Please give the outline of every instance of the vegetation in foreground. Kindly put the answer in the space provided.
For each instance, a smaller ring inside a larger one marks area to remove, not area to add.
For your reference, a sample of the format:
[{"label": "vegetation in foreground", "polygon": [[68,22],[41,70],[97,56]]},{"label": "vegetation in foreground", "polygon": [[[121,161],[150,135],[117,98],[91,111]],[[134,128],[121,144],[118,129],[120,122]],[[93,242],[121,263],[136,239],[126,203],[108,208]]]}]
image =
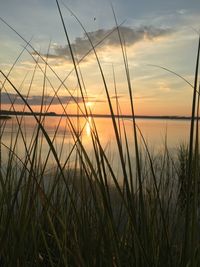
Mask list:
[{"label": "vegetation in foreground", "polygon": [[[85,31],[98,65],[106,93],[115,134],[121,171],[120,178],[112,165],[111,160],[102,146],[93,120],[92,119],[91,138],[94,154],[92,160],[83,144],[81,137],[83,129],[77,128],[66,112],[65,108],[59,99],[58,92],[60,87],[54,89],[54,98],[58,99],[65,115],[74,141],[67,154],[65,161],[61,161],[61,151],[65,150],[64,135],[61,150],[56,151],[56,137],[58,133],[59,124],[55,130],[53,138],[49,136],[45,128],[45,120],[42,114],[45,102],[41,103],[41,115],[36,116],[28,103],[27,99],[13,83],[9,77],[20,55],[8,74],[1,72],[2,90],[10,86],[24,102],[24,108],[28,108],[35,118],[37,123],[30,143],[26,139],[26,134],[23,130],[23,117],[15,115],[18,126],[8,145],[3,142],[4,131],[6,124],[1,122],[0,184],[1,182],[0,203],[0,266],[146,266],[181,266],[200,266],[200,248],[199,187],[200,167],[199,152],[198,123],[199,97],[198,75],[199,47],[197,56],[196,71],[194,78],[190,139],[187,146],[181,146],[177,151],[177,155],[171,155],[166,146],[162,155],[153,156],[148,149],[147,145],[135,121],[134,106],[125,46],[116,21],[116,30],[118,34],[123,56],[132,113],[134,148],[130,147],[123,120],[115,117],[112,104],[103,70],[99,61],[96,48]],[[26,45],[21,54],[31,49],[38,58],[33,57],[35,68],[32,81],[35,76],[35,70],[38,69],[43,73],[44,79],[42,91],[44,99],[45,84],[48,80],[47,69],[51,70],[64,88],[66,80],[61,80],[48,63],[48,57],[43,57],[21,36]],[[83,102],[85,103],[86,94],[78,63],[75,59],[59,4],[56,1],[71,54],[73,64]],[[76,102],[80,113],[85,114],[85,120],[92,116],[91,110],[85,105],[83,111],[71,93],[72,100]],[[17,145],[19,138],[22,142],[25,151],[24,158],[18,156]],[[50,146],[46,158],[42,158],[42,146],[45,141]],[[54,159],[54,169],[50,171],[48,163],[51,155]],[[139,147],[138,136],[142,139],[143,149]],[[11,101],[11,109],[15,110],[14,101]],[[75,15],[70,11],[79,22],[84,31],[84,27]],[[118,111],[120,115],[120,105],[117,100]],[[46,68],[41,68],[42,63]],[[133,162],[133,152],[135,156]]]}]

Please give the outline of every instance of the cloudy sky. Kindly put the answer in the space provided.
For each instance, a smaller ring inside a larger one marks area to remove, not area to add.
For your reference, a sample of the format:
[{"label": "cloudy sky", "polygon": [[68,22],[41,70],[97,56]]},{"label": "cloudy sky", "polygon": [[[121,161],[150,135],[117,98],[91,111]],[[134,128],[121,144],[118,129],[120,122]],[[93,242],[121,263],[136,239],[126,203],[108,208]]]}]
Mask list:
[{"label": "cloudy sky", "polygon": [[[156,66],[160,66],[176,72],[193,84],[198,37],[197,33],[200,28],[200,0],[113,0],[112,3],[119,26],[119,31],[125,45],[128,61],[136,114],[155,115],[190,115],[192,92],[192,88],[185,82],[176,76]],[[76,109],[76,102],[81,105],[82,101],[77,79],[73,67],[69,46],[66,39],[55,0],[0,0],[0,70],[9,75],[9,78],[18,90],[27,98],[29,103],[35,110],[39,111],[44,91],[46,107],[51,104],[50,110],[61,113],[62,109],[58,99],[51,100],[56,90],[61,102],[67,107],[67,111],[74,113]],[[89,106],[93,109],[94,113],[109,113],[104,86],[90,40],[95,48],[104,73],[110,96],[115,108],[115,85],[117,90],[122,111],[125,115],[130,113],[127,83],[119,38],[110,0],[60,0],[60,5],[76,62],[80,62],[77,69],[82,87]],[[2,99],[3,108],[10,108],[10,102],[14,102],[16,109],[23,109],[22,102],[7,81],[4,85],[4,76],[0,74],[1,86],[3,82]],[[26,42],[15,33],[5,22],[15,29],[23,38],[32,45],[25,48]],[[82,28],[67,7],[71,9],[81,22],[87,33]],[[50,67],[46,67],[44,61],[48,61]],[[9,72],[15,61],[14,68]],[[43,78],[46,72],[46,79]]]}]

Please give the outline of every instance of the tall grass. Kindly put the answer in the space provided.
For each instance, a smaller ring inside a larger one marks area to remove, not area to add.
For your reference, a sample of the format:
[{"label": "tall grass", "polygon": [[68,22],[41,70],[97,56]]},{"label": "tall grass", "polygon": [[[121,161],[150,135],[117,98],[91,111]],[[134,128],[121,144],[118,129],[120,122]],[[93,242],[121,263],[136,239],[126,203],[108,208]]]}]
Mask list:
[{"label": "tall grass", "polygon": [[[28,41],[3,19],[0,20],[19,36],[24,41],[25,45],[8,73],[0,72],[2,82],[0,91],[9,93],[10,87],[23,102],[24,110],[28,108],[36,122],[30,140],[26,134],[25,116],[15,116],[16,123],[12,132],[9,143],[5,143],[6,123],[1,125],[0,190],[0,266],[146,266],[181,266],[200,266],[199,205],[199,181],[200,173],[198,119],[199,115],[199,86],[198,81],[199,45],[197,55],[194,79],[190,137],[188,146],[180,146],[176,154],[171,155],[166,144],[162,154],[153,155],[149,149],[146,141],[135,120],[134,102],[126,47],[114,11],[113,12],[123,59],[132,116],[132,125],[134,144],[132,148],[122,117],[113,67],[113,72],[117,114],[115,113],[104,71],[96,48],[101,42],[94,44],[81,22],[71,10],[67,8],[78,22],[88,38],[91,48],[81,60],[77,61],[70,40],[59,2],[56,0],[58,11],[71,56],[73,68],[62,80],[48,62],[49,47],[45,58]],[[115,169],[107,149],[103,145],[96,126],[92,110],[86,106],[87,92],[81,70],[81,61],[93,51],[108,103],[119,157],[119,172]],[[35,64],[26,97],[21,91],[23,84],[18,88],[9,77],[23,53],[27,53]],[[38,117],[27,101],[38,70],[43,76],[41,87],[42,96],[40,113]],[[63,86],[76,104],[78,112],[83,115],[84,123],[76,125],[67,112],[67,105],[63,104],[58,93]],[[45,115],[42,114],[49,110],[55,98],[63,111],[52,137],[48,132]],[[70,75],[75,75],[83,104],[83,108],[66,84]],[[91,124],[90,133],[93,155],[89,153],[81,138],[87,122]],[[61,121],[66,117],[66,123],[61,145],[57,143]],[[45,105],[45,92],[48,84],[54,93],[49,105]],[[59,83],[56,88],[47,75],[49,71]],[[71,134],[72,144],[66,145],[65,138],[67,134]],[[24,150],[23,156],[18,153],[19,141]],[[15,110],[15,100],[11,100],[11,110]],[[42,150],[48,146],[46,153]]]}]

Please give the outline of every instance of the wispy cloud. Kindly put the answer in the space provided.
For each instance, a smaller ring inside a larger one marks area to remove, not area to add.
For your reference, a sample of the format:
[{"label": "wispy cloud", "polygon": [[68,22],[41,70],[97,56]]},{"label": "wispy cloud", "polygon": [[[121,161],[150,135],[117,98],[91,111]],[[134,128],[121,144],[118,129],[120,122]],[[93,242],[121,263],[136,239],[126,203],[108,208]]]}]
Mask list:
[{"label": "wispy cloud", "polygon": [[186,13],[189,12],[185,9],[179,9],[178,11],[177,9],[177,14],[182,15],[188,14]]}]

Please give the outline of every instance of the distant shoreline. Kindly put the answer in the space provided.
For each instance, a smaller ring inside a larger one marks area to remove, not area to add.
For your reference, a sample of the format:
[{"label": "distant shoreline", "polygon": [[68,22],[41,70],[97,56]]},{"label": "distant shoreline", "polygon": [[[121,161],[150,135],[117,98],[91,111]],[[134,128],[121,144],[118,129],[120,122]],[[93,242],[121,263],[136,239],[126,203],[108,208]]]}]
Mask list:
[{"label": "distant shoreline", "polygon": [[[176,120],[191,120],[191,117],[189,116],[180,116],[172,115],[174,116],[162,115],[161,116],[155,115],[135,115],[135,118],[138,119],[157,119]],[[33,114],[30,112],[12,111],[5,110],[1,110],[0,113],[0,118],[9,118],[12,116],[17,116],[15,115],[24,116],[33,116]],[[85,117],[85,115],[81,114],[67,114],[69,115],[58,114],[54,112],[50,112],[44,113],[35,112],[34,115],[39,116],[40,115],[45,116],[58,117],[62,116],[65,117],[69,116],[70,117]],[[92,114],[91,116],[95,118],[111,118],[111,115],[107,114]],[[131,115],[115,115],[115,118],[122,118],[131,119],[134,117]],[[197,119],[197,117],[194,118]]]}]

